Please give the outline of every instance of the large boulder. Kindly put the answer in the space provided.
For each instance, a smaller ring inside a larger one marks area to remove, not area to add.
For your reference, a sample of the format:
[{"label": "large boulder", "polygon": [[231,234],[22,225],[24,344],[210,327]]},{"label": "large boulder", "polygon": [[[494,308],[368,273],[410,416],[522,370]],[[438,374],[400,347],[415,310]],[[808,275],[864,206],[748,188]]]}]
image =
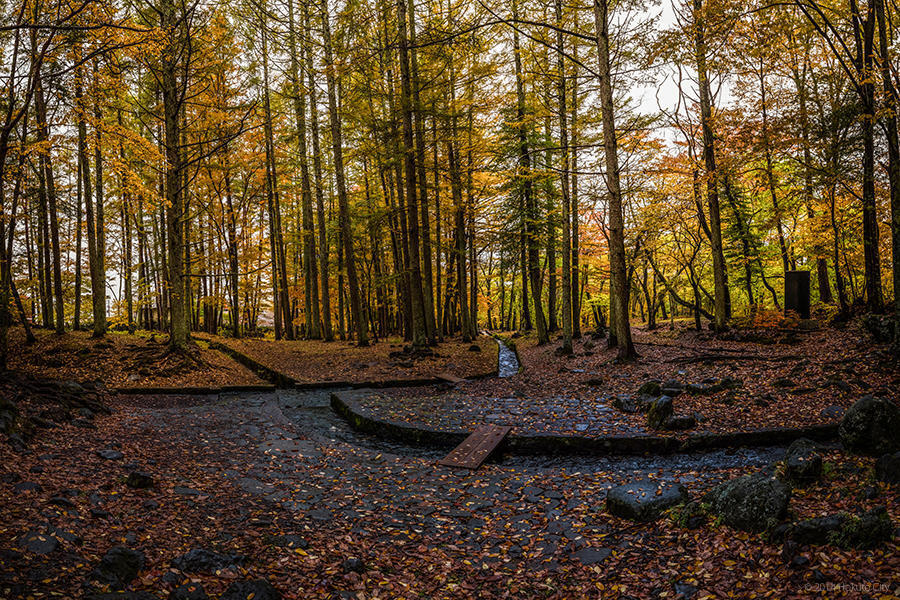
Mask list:
[{"label": "large boulder", "polygon": [[880,506],[859,515],[851,515],[840,513],[800,521],[788,527],[787,536],[800,544],[822,545],[829,544],[845,548],[867,549],[875,546],[882,542],[892,540],[893,526],[885,507]]},{"label": "large boulder", "polygon": [[868,395],[856,402],[845,414],[839,429],[840,439],[845,448],[851,452],[873,456],[878,456],[900,450],[900,409],[893,401]]},{"label": "large boulder", "polygon": [[900,484],[900,451],[893,454],[885,454],[876,461],[875,466],[875,475],[877,480],[889,484]]},{"label": "large boulder", "polygon": [[652,401],[647,414],[647,422],[649,427],[653,429],[662,429],[666,423],[673,414],[673,401],[671,397],[667,396],[662,396]]},{"label": "large boulder", "polygon": [[92,579],[100,583],[108,585],[113,589],[118,590],[124,589],[138,574],[145,564],[144,554],[139,551],[120,546],[116,546],[107,551],[96,568],[91,573]]},{"label": "large boulder", "polygon": [[800,438],[790,445],[783,460],[785,481],[793,485],[802,486],[815,482],[821,476],[823,464],[822,456],[818,451],[818,444],[806,438]]},{"label": "large boulder", "polygon": [[775,478],[763,473],[756,473],[731,480],[718,486],[709,492],[705,499],[710,505],[710,511],[725,524],[735,528],[751,532],[760,532],[773,527],[786,516],[791,492],[790,487]]},{"label": "large boulder", "polygon": [[642,522],[655,521],[664,511],[688,500],[688,492],[682,484],[646,479],[611,488],[607,493],[606,506],[609,513],[615,516]]}]

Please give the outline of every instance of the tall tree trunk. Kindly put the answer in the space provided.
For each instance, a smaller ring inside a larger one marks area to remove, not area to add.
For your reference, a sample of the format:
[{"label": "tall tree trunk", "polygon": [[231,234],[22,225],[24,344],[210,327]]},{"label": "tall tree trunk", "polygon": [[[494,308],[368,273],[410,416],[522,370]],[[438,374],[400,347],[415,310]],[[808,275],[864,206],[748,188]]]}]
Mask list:
[{"label": "tall tree trunk", "polygon": [[628,291],[626,273],[626,260],[624,242],[624,225],[617,146],[612,80],[612,67],[610,59],[608,0],[594,0],[594,9],[599,63],[601,108],[602,114],[606,184],[609,196],[609,231],[611,286],[610,314],[615,316],[615,327],[618,359],[625,361],[633,360],[637,355],[632,340],[628,308]]},{"label": "tall tree trunk", "polygon": [[[578,61],[578,46],[576,42],[572,50],[573,60],[572,72],[571,146],[571,192],[570,196],[571,232],[571,294],[572,316],[572,332],[575,339],[582,338],[581,319],[579,259],[579,219],[578,196],[578,113],[579,107],[578,84],[578,64],[573,61]],[[578,11],[574,13],[575,21],[575,29],[578,29]]]},{"label": "tall tree trunk", "polygon": [[[50,239],[50,249],[52,256],[52,282],[55,312],[55,331],[61,335],[64,331],[64,309],[62,285],[61,258],[59,235],[59,226],[56,191],[49,136],[49,125],[47,121],[47,112],[42,79],[39,70],[36,74],[35,105],[37,124],[38,141],[46,145],[45,151],[41,153],[39,161],[43,176],[46,192]],[[37,44],[35,39],[33,45],[37,51]],[[32,35],[36,38],[35,31]]]},{"label": "tall tree trunk", "polygon": [[414,116],[414,126],[416,153],[416,161],[419,195],[419,207],[421,215],[421,245],[423,306],[426,337],[429,344],[436,344],[437,338],[434,303],[432,256],[425,156],[423,107],[420,95],[421,88],[418,65],[418,54],[416,48],[416,33],[415,4],[413,0],[407,0],[407,9],[409,25],[409,62],[412,92],[412,108]]},{"label": "tall tree trunk", "polygon": [[898,96],[892,77],[892,60],[890,54],[889,25],[886,20],[884,0],[873,0],[879,28],[879,47],[885,102],[885,108],[883,120],[888,146],[890,192],[891,202],[892,274],[895,314],[900,319],[900,142],[898,138],[897,124]]},{"label": "tall tree trunk", "polygon": [[164,123],[164,144],[166,163],[165,170],[166,228],[168,247],[168,289],[170,320],[170,349],[181,350],[186,349],[190,342],[189,325],[187,320],[184,257],[184,210],[183,169],[181,139],[181,106],[184,100],[177,76],[179,58],[183,50],[181,26],[179,22],[182,15],[177,14],[174,0],[161,0],[161,25],[168,34],[161,58],[160,79],[163,101]]},{"label": "tall tree trunk", "polygon": [[703,0],[693,0],[694,38],[695,45],[694,49],[697,66],[703,138],[703,151],[707,183],[707,201],[709,213],[710,241],[712,253],[715,291],[715,312],[714,327],[718,330],[725,329],[728,317],[729,305],[725,262],[722,241],[715,148],[715,138],[712,126],[712,100],[707,68],[707,60],[706,21],[704,11]]},{"label": "tall tree trunk", "polygon": [[[83,224],[82,217],[83,181],[81,176],[83,155],[80,149],[83,144],[83,121],[77,116],[78,148],[76,163],[76,202],[75,206],[76,216],[75,260],[74,299],[73,330],[77,331],[81,329],[82,283],[82,232]],[[80,89],[80,78],[76,74],[76,89]],[[76,103],[80,96],[80,92],[76,92]]]},{"label": "tall tree trunk", "polygon": [[316,241],[313,220],[312,197],[307,152],[306,93],[301,75],[294,16],[294,0],[288,0],[288,10],[289,24],[288,37],[290,57],[290,72],[293,91],[293,103],[297,128],[298,157],[300,162],[301,180],[302,230],[303,247],[304,295],[307,337],[317,339],[322,338],[319,302],[318,279],[318,268],[316,258]]},{"label": "tall tree trunk", "polygon": [[[516,175],[517,190],[522,196],[525,210],[524,222],[528,259],[528,269],[532,291],[533,306],[539,345],[549,343],[549,336],[542,306],[541,279],[539,256],[539,242],[537,228],[538,218],[536,201],[534,195],[529,148],[525,118],[525,99],[522,69],[521,53],[518,30],[513,27],[513,43],[517,101],[518,143],[518,167]],[[513,0],[512,8],[514,20],[518,20],[517,2]]]},{"label": "tall tree trunk", "polygon": [[562,0],[555,0],[557,32],[556,40],[557,46],[558,112],[560,132],[560,137],[562,208],[562,306],[563,336],[561,352],[565,354],[572,354],[572,303],[571,262],[571,230],[569,177],[570,172],[567,123],[568,119],[566,99],[566,75],[562,27]]},{"label": "tall tree trunk", "polygon": [[786,273],[789,269],[788,250],[783,229],[781,209],[777,194],[768,122],[767,97],[767,92],[764,71],[765,65],[759,64],[759,79],[761,99],[762,127],[762,132],[766,170],[767,183],[773,209],[773,213],[782,261],[783,272]]},{"label": "tall tree trunk", "polygon": [[362,305],[355,262],[354,247],[350,220],[349,203],[346,189],[343,156],[342,127],[338,111],[336,91],[337,86],[332,46],[328,0],[322,0],[321,15],[325,56],[326,75],[334,167],[337,191],[340,228],[348,281],[351,310],[357,334],[357,342],[359,346],[368,346],[367,320]]},{"label": "tall tree trunk", "polygon": [[327,235],[327,225],[324,200],[324,193],[319,132],[318,109],[316,87],[316,74],[311,41],[311,29],[312,25],[309,13],[309,3],[303,2],[303,18],[306,25],[306,34],[304,40],[308,86],[310,118],[310,133],[312,138],[313,172],[316,201],[316,212],[318,231],[319,272],[321,293],[322,331],[324,341],[333,341],[334,337],[332,324],[329,275],[329,247]]},{"label": "tall tree trunk", "polygon": [[401,82],[401,109],[403,136],[404,177],[406,188],[406,199],[410,277],[410,295],[412,315],[412,341],[415,346],[426,345],[426,322],[424,306],[418,223],[419,217],[417,208],[416,167],[415,161],[416,151],[413,140],[412,101],[407,30],[407,0],[399,0],[397,15],[398,21]]},{"label": "tall tree trunk", "polygon": [[875,167],[874,126],[876,115],[874,57],[875,6],[874,0],[867,2],[865,19],[861,16],[856,0],[850,2],[856,51],[856,66],[860,81],[857,85],[861,98],[862,106],[861,123],[863,139],[863,179],[862,183],[864,269],[867,307],[870,312],[879,312],[883,309],[879,249],[879,241],[875,189]]},{"label": "tall tree trunk", "polygon": [[279,312],[284,335],[289,339],[294,339],[294,330],[288,286],[284,244],[281,224],[280,203],[271,106],[269,84],[267,26],[264,6],[261,15],[262,45],[264,126],[266,142],[265,152],[266,156],[266,191],[270,225],[270,240],[273,268],[273,288],[276,298],[275,306],[276,314],[276,337],[280,337],[278,329],[278,316]]}]

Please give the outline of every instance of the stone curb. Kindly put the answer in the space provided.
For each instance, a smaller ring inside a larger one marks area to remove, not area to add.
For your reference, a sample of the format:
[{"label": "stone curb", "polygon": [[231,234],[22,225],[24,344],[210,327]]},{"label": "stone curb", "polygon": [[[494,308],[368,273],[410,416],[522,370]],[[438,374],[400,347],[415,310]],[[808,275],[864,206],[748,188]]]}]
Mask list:
[{"label": "stone curb", "polygon": [[[798,438],[804,437],[819,441],[829,441],[837,438],[839,424],[831,423],[797,428],[776,428],[724,433],[696,433],[683,438],[649,435],[616,435],[599,437],[569,436],[549,434],[514,434],[507,437],[501,447],[501,451],[516,454],[572,455],[621,454],[667,454],[746,446],[770,446],[787,444]],[[469,431],[434,429],[380,418],[359,404],[357,397],[365,395],[366,389],[341,392],[333,392],[331,396],[331,408],[355,429],[384,438],[413,445],[447,448],[456,446],[469,435]]]},{"label": "stone curb", "polygon": [[266,392],[275,390],[277,386],[270,384],[248,384],[244,385],[229,385],[218,387],[126,387],[111,388],[113,392],[123,395],[150,395],[154,394],[167,395],[213,395],[234,392]]}]

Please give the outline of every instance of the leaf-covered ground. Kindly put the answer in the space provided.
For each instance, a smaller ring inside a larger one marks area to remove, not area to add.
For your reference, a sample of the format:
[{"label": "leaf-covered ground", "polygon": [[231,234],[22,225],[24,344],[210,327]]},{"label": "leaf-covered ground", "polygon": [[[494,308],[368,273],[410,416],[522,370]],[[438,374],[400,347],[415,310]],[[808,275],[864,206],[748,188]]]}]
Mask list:
[{"label": "leaf-covered ground", "polygon": [[[683,482],[696,498],[717,481],[759,468],[780,455],[781,450],[747,450],[658,458],[580,458],[505,457],[474,472],[436,467],[434,461],[441,453],[397,448],[353,433],[327,409],[327,393],[277,392],[198,397],[128,396],[107,398],[114,414],[95,418],[96,429],[66,426],[40,432],[23,455],[0,444],[0,498],[5,510],[0,532],[0,598],[79,597],[87,593],[90,573],[111,546],[124,546],[144,552],[146,564],[130,587],[165,599],[174,586],[188,580],[214,597],[236,580],[265,578],[287,598],[676,598],[680,592],[696,598],[787,598],[864,597],[858,590],[869,589],[872,598],[890,598],[897,594],[900,553],[894,543],[869,551],[787,546],[711,523],[689,530],[666,518],[652,524],[637,524],[612,517],[603,508],[609,486],[644,476]],[[850,458],[834,449],[827,456],[826,480],[795,495],[790,507],[799,517],[885,505],[896,524],[900,518],[900,492],[871,483],[872,459]],[[240,566],[187,575],[171,569],[172,561],[195,547],[247,556]],[[58,546],[46,555],[20,549],[22,536],[30,530],[54,538]],[[124,478],[134,469],[150,472],[156,484],[146,491],[127,488]],[[124,456],[116,461],[99,457],[97,450],[116,449]]]},{"label": "leaf-covered ground", "polygon": [[186,353],[168,353],[166,335],[135,335],[113,332],[100,339],[93,339],[88,331],[74,331],[60,335],[44,330],[36,330],[37,342],[26,346],[24,331],[20,328],[12,328],[10,334],[10,365],[11,369],[54,380],[100,381],[110,388],[146,387],[218,387],[230,385],[252,385],[265,383],[251,371],[220,352],[201,345]]},{"label": "leaf-covered ground", "polygon": [[738,341],[715,339],[711,333],[663,329],[653,332],[634,330],[640,359],[636,364],[615,364],[615,351],[606,349],[606,341],[587,338],[575,343],[575,355],[567,357],[556,356],[557,343],[538,347],[533,336],[513,338],[525,369],[509,379],[492,379],[462,383],[448,391],[437,387],[385,390],[367,396],[360,402],[374,413],[385,418],[438,429],[469,430],[483,423],[505,424],[522,433],[551,433],[592,437],[618,434],[649,433],[644,413],[627,414],[614,408],[611,400],[619,394],[635,394],[643,383],[652,380],[697,384],[730,378],[742,381],[740,387],[707,394],[685,392],[674,398],[675,414],[698,415],[697,431],[721,432],[769,428],[796,427],[832,422],[865,393],[875,393],[899,399],[900,376],[886,346],[874,345],[866,335],[852,327],[843,330],[829,329],[807,332],[751,332]]},{"label": "leaf-covered ground", "polygon": [[[474,341],[465,343],[456,338],[448,338],[436,348],[419,353],[407,353],[408,347],[401,338],[385,338],[362,349],[352,342],[335,341],[327,342],[311,340],[298,341],[227,338],[198,334],[201,339],[214,341],[232,348],[272,370],[284,374],[300,383],[333,382],[373,382],[432,378],[440,372],[462,378],[485,375],[497,369],[497,344],[491,337],[481,336]],[[476,345],[479,351],[471,350]]]}]

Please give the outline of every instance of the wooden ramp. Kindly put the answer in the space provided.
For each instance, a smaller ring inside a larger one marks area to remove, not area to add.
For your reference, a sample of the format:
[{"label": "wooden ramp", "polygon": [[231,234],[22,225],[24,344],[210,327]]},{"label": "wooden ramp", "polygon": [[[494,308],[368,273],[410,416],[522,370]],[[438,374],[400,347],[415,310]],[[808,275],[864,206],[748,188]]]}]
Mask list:
[{"label": "wooden ramp", "polygon": [[437,463],[444,466],[477,469],[507,435],[512,428],[508,426],[482,425],[473,432],[457,447]]},{"label": "wooden ramp", "polygon": [[455,385],[466,381],[466,379],[458,377],[454,375],[444,372],[436,374],[436,377],[442,380],[447,383]]}]

